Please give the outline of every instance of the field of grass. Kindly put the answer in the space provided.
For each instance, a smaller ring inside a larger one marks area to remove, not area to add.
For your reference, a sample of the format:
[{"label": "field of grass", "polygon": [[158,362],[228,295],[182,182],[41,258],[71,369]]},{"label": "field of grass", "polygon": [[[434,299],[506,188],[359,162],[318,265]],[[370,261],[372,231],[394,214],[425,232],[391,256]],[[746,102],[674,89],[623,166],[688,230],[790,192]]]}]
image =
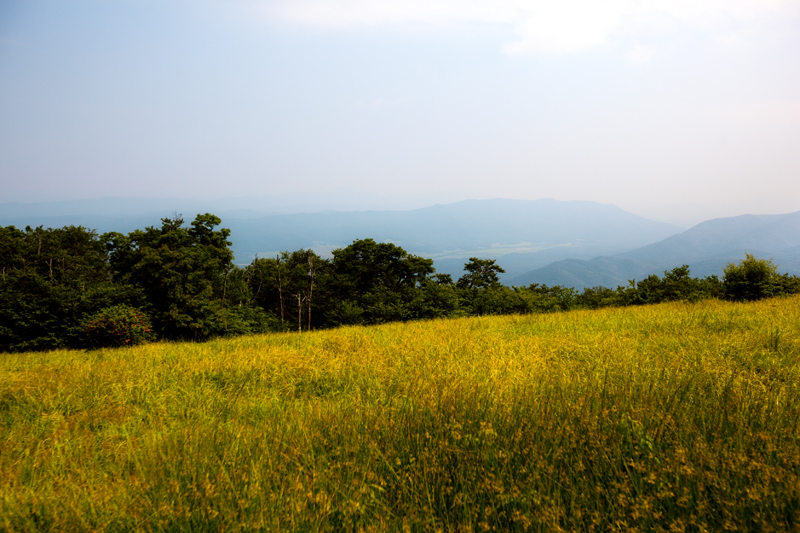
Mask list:
[{"label": "field of grass", "polygon": [[542,315],[470,318],[220,340],[202,344],[161,343],[117,350],[0,354],[0,531],[491,531],[771,531],[800,531],[800,296],[746,304],[711,301]]}]

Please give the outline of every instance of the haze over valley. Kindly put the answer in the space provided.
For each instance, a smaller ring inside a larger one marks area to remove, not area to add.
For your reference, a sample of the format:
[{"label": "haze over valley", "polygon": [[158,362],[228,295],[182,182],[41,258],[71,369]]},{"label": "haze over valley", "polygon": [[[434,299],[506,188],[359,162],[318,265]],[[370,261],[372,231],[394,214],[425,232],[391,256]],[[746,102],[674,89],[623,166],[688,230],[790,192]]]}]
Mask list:
[{"label": "haze over valley", "polygon": [[[611,288],[688,263],[694,276],[722,275],[724,265],[739,261],[747,252],[775,260],[782,273],[800,274],[800,212],[781,215],[746,215],[709,220],[685,231],[677,226],[640,217],[612,205],[578,201],[493,199],[465,201],[407,210],[331,211],[263,215],[266,210],[246,209],[230,200],[218,206],[224,218],[222,226],[231,229],[231,242],[236,264],[245,266],[257,257],[274,257],[284,250],[312,249],[323,257],[360,239],[371,238],[379,242],[391,242],[413,254],[432,259],[438,272],[459,278],[469,257],[493,259],[506,271],[499,277],[504,284],[524,286],[534,283],[579,288],[603,285]],[[210,210],[214,206],[184,199],[107,199],[101,202],[73,202],[0,205],[0,225],[60,227],[77,224],[103,232],[126,232],[160,224],[160,218],[181,214],[187,221],[198,213],[184,212],[168,206]],[[280,204],[275,199],[264,201],[265,206]]]}]

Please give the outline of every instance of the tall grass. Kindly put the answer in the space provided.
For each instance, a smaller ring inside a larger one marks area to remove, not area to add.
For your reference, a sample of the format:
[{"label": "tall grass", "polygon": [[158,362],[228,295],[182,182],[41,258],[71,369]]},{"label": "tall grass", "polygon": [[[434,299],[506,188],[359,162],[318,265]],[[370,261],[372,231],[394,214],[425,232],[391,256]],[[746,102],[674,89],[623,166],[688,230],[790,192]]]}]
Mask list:
[{"label": "tall grass", "polygon": [[732,530],[784,531],[800,529],[800,296],[749,304],[709,301],[543,315],[470,318],[220,340],[201,344],[160,343],[125,349],[0,355],[0,530],[7,531],[340,531],[573,531],[699,531]]}]

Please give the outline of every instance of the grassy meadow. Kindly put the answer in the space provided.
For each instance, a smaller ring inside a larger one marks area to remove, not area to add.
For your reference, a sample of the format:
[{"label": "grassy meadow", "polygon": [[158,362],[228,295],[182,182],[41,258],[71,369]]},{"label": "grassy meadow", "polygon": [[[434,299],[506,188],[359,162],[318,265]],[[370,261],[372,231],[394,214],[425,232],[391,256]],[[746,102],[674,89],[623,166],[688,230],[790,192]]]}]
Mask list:
[{"label": "grassy meadow", "polygon": [[455,319],[224,339],[201,344],[161,343],[114,350],[0,354],[0,531],[793,531],[800,527],[800,296],[745,304],[710,301],[550,314]]}]

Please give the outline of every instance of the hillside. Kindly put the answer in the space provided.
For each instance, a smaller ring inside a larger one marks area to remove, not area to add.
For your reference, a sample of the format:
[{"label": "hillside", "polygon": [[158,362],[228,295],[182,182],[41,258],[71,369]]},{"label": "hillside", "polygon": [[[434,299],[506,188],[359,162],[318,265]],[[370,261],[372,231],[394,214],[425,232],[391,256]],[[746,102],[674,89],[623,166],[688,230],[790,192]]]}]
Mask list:
[{"label": "hillside", "polygon": [[559,261],[516,277],[506,282],[515,285],[527,285],[531,283],[544,283],[550,285],[572,286],[579,289],[600,285],[611,287],[627,284],[629,279],[641,279],[651,274],[661,274],[666,270],[685,264],[689,264],[693,276],[704,277],[713,274],[721,276],[724,265],[742,260],[746,252],[764,258],[772,258],[781,272],[800,276],[800,212],[781,215],[745,215],[706,221],[682,233],[667,238],[659,242],[618,254],[593,258],[589,260],[572,259]]},{"label": "hillside", "polygon": [[572,531],[609,530],[668,531],[671,526],[696,524],[696,530],[793,530],[800,499],[798,413],[800,406],[800,296],[748,304],[709,301],[596,311],[440,320],[291,334],[260,335],[202,343],[162,343],[112,350],[0,354],[0,529],[7,531],[476,531]]}]

